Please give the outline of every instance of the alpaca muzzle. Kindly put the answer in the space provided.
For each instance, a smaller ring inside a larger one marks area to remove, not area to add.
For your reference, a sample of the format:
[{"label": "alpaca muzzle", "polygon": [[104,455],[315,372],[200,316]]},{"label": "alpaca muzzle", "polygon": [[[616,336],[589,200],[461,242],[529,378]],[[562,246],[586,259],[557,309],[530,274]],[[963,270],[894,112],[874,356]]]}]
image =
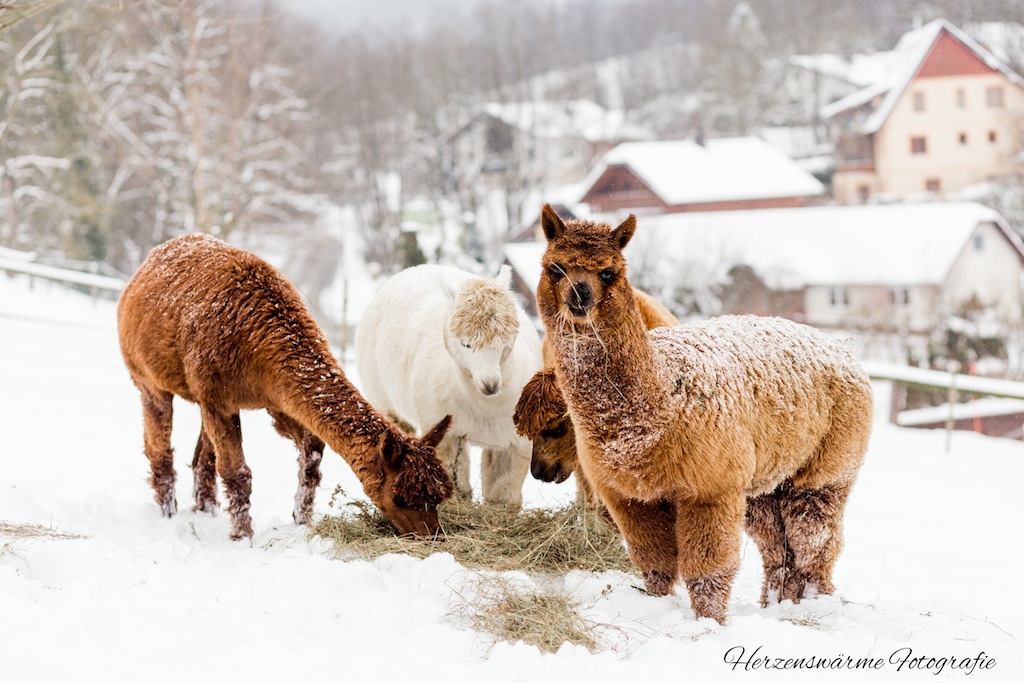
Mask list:
[{"label": "alpaca muzzle", "polygon": [[585,317],[593,306],[594,302],[593,290],[588,283],[581,281],[576,281],[570,288],[565,302],[570,311],[574,316],[581,317]]}]

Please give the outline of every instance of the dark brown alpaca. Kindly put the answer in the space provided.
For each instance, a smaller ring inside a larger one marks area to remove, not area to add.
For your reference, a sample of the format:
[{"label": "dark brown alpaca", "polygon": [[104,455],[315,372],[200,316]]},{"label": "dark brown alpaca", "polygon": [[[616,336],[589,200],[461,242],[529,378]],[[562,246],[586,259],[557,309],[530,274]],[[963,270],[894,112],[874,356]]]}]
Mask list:
[{"label": "dark brown alpaca", "polygon": [[831,575],[842,544],[842,512],[867,447],[873,413],[869,379],[847,349],[815,329],[777,318],[731,316],[647,332],[626,275],[623,251],[636,229],[633,215],[613,230],[607,225],[578,219],[566,224],[546,205],[541,222],[548,241],[537,296],[540,311],[556,352],[555,373],[575,428],[579,465],[616,522],[651,595],[667,595],[679,578],[685,582],[695,614],[725,622],[731,585],[740,563],[740,544],[743,525],[761,550],[765,573],[762,603],[833,591]]},{"label": "dark brown alpaca", "polygon": [[195,234],[177,238],[153,249],[122,293],[118,309],[119,336],[124,360],[142,398],[144,417],[144,450],[150,462],[155,499],[166,517],[177,512],[171,435],[173,395],[200,405],[203,426],[193,458],[195,510],[212,511],[217,507],[216,475],[224,482],[232,524],[231,538],[253,537],[249,507],[251,476],[242,453],[239,410],[267,409],[278,432],[294,441],[299,449],[299,483],[293,517],[297,523],[309,523],[316,488],[320,480],[320,461],[325,441],[349,463],[370,498],[401,533],[433,536],[440,531],[435,507],[453,491],[434,450],[451,421],[446,418],[421,440],[406,436],[369,405],[347,379],[330,352],[324,336],[303,305],[297,291],[277,270],[256,256],[208,236]]}]

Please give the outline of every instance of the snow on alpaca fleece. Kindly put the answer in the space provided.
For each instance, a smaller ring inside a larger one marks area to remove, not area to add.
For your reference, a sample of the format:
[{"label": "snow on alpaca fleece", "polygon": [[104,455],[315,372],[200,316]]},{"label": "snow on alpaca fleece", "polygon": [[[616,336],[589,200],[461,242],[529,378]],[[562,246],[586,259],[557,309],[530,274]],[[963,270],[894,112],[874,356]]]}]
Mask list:
[{"label": "snow on alpaca fleece", "polygon": [[[635,471],[637,492],[647,491],[643,499],[656,500],[666,483],[653,478],[647,453],[673,430],[695,448],[720,439],[740,427],[760,444],[785,443],[786,450],[758,448],[756,462],[736,463],[748,473],[747,496],[769,492],[815,455],[822,434],[828,431],[833,398],[829,389],[863,382],[863,371],[849,349],[818,331],[784,319],[753,316],[723,316],[715,319],[646,332],[654,354],[657,382],[653,387],[615,381],[609,373],[605,348],[597,338],[578,335],[558,338],[571,362],[563,366],[562,387],[589,405],[587,412],[574,411],[572,419],[596,436],[606,462],[622,472]],[[604,377],[614,388],[603,395],[580,394],[580,379]],[[860,461],[849,461],[849,478],[854,477]]]}]

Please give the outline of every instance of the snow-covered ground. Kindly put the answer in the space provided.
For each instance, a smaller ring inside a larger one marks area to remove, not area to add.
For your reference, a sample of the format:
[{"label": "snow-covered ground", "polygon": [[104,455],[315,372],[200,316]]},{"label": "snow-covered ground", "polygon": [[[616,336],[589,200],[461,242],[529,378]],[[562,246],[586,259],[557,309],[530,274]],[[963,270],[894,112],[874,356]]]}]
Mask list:
[{"label": "snow-covered ground", "polygon": [[[421,561],[398,555],[369,561],[329,559],[326,545],[290,523],[296,475],[295,453],[262,412],[242,415],[246,452],[253,474],[254,542],[230,542],[228,517],[192,513],[189,461],[200,424],[195,407],[175,404],[179,516],[162,519],[147,482],[138,397],[119,358],[113,302],[94,302],[58,286],[0,275],[0,677],[8,681],[230,681],[333,680],[598,681],[655,675],[667,681],[841,680],[845,681],[924,680],[1024,681],[1024,557],[1019,528],[1024,516],[1024,444],[956,433],[951,454],[945,454],[945,433],[896,428],[879,417],[865,466],[848,508],[845,549],[837,566],[836,595],[760,609],[760,560],[752,543],[745,543],[742,569],[734,587],[727,626],[693,618],[684,589],[667,598],[647,597],[629,575],[574,573],[555,583],[583,604],[585,617],[600,625],[601,652],[567,645],[551,656],[522,643],[498,643],[467,627],[460,615],[463,589],[478,577],[443,553]],[[877,669],[800,671],[754,669],[758,658],[813,658],[844,664],[846,658],[876,660]],[[316,511],[324,514],[336,483],[355,494],[360,486],[339,457],[328,453]],[[558,505],[572,497],[571,487],[528,481],[525,494],[531,505]],[[5,525],[41,525],[55,534],[24,537]],[[886,415],[886,386],[876,386],[879,416]],[[953,669],[969,659],[974,670]]]}]

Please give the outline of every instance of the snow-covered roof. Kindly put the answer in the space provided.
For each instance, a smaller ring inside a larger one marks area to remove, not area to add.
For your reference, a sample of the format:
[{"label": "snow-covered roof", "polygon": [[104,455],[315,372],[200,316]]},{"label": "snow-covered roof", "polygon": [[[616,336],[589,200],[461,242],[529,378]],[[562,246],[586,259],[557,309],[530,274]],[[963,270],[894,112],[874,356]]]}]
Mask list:
[{"label": "snow-covered roof", "polygon": [[1020,61],[1024,56],[1024,25],[1017,22],[979,22],[965,25],[963,30],[999,59],[1010,64],[1015,60]]},{"label": "snow-covered roof", "polygon": [[789,58],[790,63],[804,69],[817,72],[823,75],[850,83],[855,86],[865,87],[883,80],[887,76],[898,56],[894,51],[884,51],[882,52],[855,54],[847,58],[836,54],[794,55]]},{"label": "snow-covered roof", "polygon": [[[720,267],[722,276],[733,265],[748,264],[772,287],[782,288],[815,285],[871,285],[904,286],[941,284],[979,223],[994,222],[1023,255],[1024,247],[996,211],[972,202],[945,203],[812,207],[744,211],[694,212],[641,216],[635,236],[626,249],[627,259],[675,269],[688,262]],[[505,256],[526,282],[539,282],[542,242],[507,245]],[[622,217],[603,217],[610,224],[616,224]]]},{"label": "snow-covered roof", "polygon": [[488,115],[522,131],[528,132],[538,138],[555,139],[578,137],[593,142],[624,139],[649,139],[649,132],[626,123],[624,113],[618,110],[609,110],[590,100],[573,100],[562,102],[518,102],[504,103],[494,102],[484,105],[482,111]]},{"label": "snow-covered roof", "polygon": [[824,192],[823,185],[777,148],[757,136],[711,139],[702,145],[690,140],[622,143],[606,153],[582,184],[589,190],[610,166],[626,165],[665,202],[672,205],[734,200],[784,197],[817,196]]},{"label": "snow-covered roof", "polygon": [[844,111],[863,105],[880,96],[884,96],[881,102],[861,125],[861,132],[868,134],[875,133],[881,128],[903,93],[912,81],[943,31],[947,32],[970,50],[989,67],[998,72],[1017,85],[1024,88],[1024,80],[979,43],[945,19],[937,19],[902,36],[893,51],[895,57],[891,66],[882,79],[847,97],[824,107],[821,112],[823,118],[829,118]]}]

